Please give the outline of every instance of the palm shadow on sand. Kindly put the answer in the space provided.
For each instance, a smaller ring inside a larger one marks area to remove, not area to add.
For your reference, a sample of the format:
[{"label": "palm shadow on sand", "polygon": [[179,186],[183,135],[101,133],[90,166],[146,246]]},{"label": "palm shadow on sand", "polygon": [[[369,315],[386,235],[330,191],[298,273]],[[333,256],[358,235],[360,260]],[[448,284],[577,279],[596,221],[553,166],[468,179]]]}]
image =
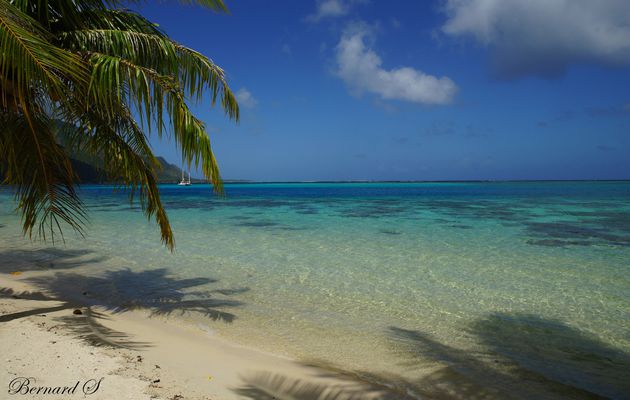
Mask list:
[{"label": "palm shadow on sand", "polygon": [[[16,292],[8,288],[0,288],[0,298],[10,298],[50,303],[55,303],[56,305],[38,307],[23,311],[0,315],[0,323],[6,322],[31,316],[42,316],[54,312],[66,310],[67,314],[53,319],[53,324],[47,327],[47,330],[56,330],[61,327],[74,336],[94,346],[108,346],[112,347],[134,349],[138,350],[149,346],[149,344],[132,340],[130,335],[110,328],[102,323],[108,320],[108,316],[93,309],[71,301],[62,301],[41,292]],[[73,313],[77,309],[82,310],[80,315]]]},{"label": "palm shadow on sand", "polygon": [[[250,288],[226,288],[216,287],[217,280],[205,277],[182,279],[173,275],[166,269],[152,269],[140,271],[121,269],[100,272],[93,268],[87,273],[73,272],[69,269],[83,265],[77,260],[73,261],[74,257],[86,255],[90,252],[71,252],[66,254],[62,251],[59,258],[52,262],[56,265],[65,265],[66,269],[51,276],[36,276],[24,280],[37,288],[37,291],[17,293],[7,288],[0,288],[0,297],[49,302],[33,309],[0,316],[0,323],[16,319],[55,311],[68,310],[68,315],[56,318],[56,322],[65,327],[76,336],[93,344],[132,348],[141,348],[148,344],[135,342],[126,334],[107,328],[104,324],[108,319],[107,315],[95,309],[97,307],[111,313],[121,313],[133,310],[146,310],[152,315],[188,314],[194,313],[216,321],[231,323],[236,317],[230,310],[244,303],[234,298]],[[43,249],[44,255],[31,254],[32,259],[49,258],[51,253],[49,249]],[[72,314],[73,309],[80,309],[84,311],[81,315]]]},{"label": "palm shadow on sand", "polygon": [[[420,331],[391,327],[386,332],[393,354],[399,359],[398,366],[408,372],[405,377],[388,372],[344,371],[325,363],[311,362],[304,365],[320,368],[319,377],[334,377],[357,382],[356,386],[337,387],[262,371],[242,377],[245,383],[233,391],[248,399],[269,399],[284,400],[300,398],[305,400],[406,399],[493,400],[508,399],[625,399],[630,392],[628,373],[630,369],[630,355],[606,344],[596,337],[577,330],[561,322],[527,314],[496,314],[477,320],[467,330],[480,345],[475,351],[460,349],[437,341],[429,335]],[[421,370],[417,378],[408,378]]]},{"label": "palm shadow on sand", "polygon": [[147,310],[153,315],[197,313],[216,321],[231,322],[236,318],[234,314],[225,310],[242,305],[240,301],[230,298],[250,289],[246,288],[227,289],[211,288],[211,286],[219,281],[209,278],[180,279],[171,275],[167,269],[161,268],[152,270],[134,271],[126,269],[107,271],[97,276],[91,276],[69,272],[58,272],[52,277],[38,277],[27,280],[54,298],[64,298],[75,303],[87,305],[98,305],[115,314],[132,310]]},{"label": "palm shadow on sand", "polygon": [[388,334],[393,341],[396,354],[401,358],[401,366],[411,370],[432,364],[437,367],[435,371],[412,383],[412,388],[426,397],[452,399],[614,399],[627,398],[630,388],[628,373],[630,369],[630,355],[605,343],[595,336],[585,333],[556,320],[546,319],[535,315],[494,313],[473,322],[467,331],[479,345],[474,351],[457,348],[437,341],[421,331],[390,327]]},{"label": "palm shadow on sand", "polygon": [[107,260],[107,257],[96,255],[92,250],[84,249],[66,249],[49,247],[38,249],[29,250],[9,249],[0,251],[0,273],[8,273],[16,271],[22,272],[27,271],[39,271],[55,269],[69,269],[98,263]]}]

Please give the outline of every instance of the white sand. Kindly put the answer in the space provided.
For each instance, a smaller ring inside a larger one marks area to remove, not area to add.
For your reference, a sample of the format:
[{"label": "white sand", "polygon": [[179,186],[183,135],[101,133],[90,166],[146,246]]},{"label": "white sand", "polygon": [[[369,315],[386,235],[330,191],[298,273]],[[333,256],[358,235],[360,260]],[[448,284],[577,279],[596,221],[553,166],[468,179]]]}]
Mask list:
[{"label": "white sand", "polygon": [[[355,379],[305,365],[295,361],[235,345],[190,326],[178,326],[160,319],[150,318],[142,312],[134,311],[112,314],[98,308],[83,309],[83,315],[73,315],[73,307],[58,301],[30,300],[35,289],[24,282],[29,276],[46,273],[27,271],[18,276],[0,274],[0,288],[10,288],[13,292],[5,290],[0,298],[0,359],[2,363],[0,374],[0,399],[30,398],[35,399],[67,398],[112,399],[212,399],[216,400],[245,399],[359,399],[392,398],[383,394],[382,389]],[[16,377],[32,377],[36,380],[30,386],[73,386],[79,381],[79,386],[74,394],[21,396],[8,394],[9,382]],[[94,394],[86,396],[80,391],[85,381],[102,379],[100,386]],[[95,347],[101,340],[121,344],[128,344],[127,348],[105,346]]]}]

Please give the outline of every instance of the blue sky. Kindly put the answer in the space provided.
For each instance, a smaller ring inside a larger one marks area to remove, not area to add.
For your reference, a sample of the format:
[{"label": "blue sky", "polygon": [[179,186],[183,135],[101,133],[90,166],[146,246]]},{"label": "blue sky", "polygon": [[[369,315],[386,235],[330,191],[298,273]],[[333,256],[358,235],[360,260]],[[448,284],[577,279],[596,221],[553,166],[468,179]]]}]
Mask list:
[{"label": "blue sky", "polygon": [[[199,7],[159,2],[145,3],[138,9],[176,40],[209,56],[227,72],[229,83],[241,101],[241,121],[238,125],[225,119],[220,109],[204,104],[193,107],[199,117],[207,123],[224,178],[270,181],[303,180],[446,180],[501,179],[630,179],[630,2],[619,0],[501,0],[443,0],[427,1],[327,0],[227,1],[231,15],[215,14]],[[152,140],[156,153],[177,164],[181,158],[170,142]]]}]

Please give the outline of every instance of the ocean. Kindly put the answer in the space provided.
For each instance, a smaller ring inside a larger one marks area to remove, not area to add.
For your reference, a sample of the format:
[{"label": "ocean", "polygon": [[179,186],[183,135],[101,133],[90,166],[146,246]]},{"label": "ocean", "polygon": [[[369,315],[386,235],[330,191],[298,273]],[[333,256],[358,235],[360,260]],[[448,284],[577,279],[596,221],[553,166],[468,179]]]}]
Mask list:
[{"label": "ocean", "polygon": [[31,242],[23,237],[12,196],[7,190],[0,192],[0,268],[56,270],[54,279],[33,279],[33,283],[52,295],[75,293],[78,300],[107,304],[115,313],[139,307],[176,323],[185,323],[243,345],[346,371],[367,381],[388,385],[412,398],[630,398],[630,182],[596,182],[323,183],[226,184],[226,197],[215,197],[208,185],[162,185],[160,190],[175,233],[176,249],[172,254],[160,244],[158,227],[110,186],[82,186],[81,193],[90,215],[85,239],[66,231],[65,243]]}]

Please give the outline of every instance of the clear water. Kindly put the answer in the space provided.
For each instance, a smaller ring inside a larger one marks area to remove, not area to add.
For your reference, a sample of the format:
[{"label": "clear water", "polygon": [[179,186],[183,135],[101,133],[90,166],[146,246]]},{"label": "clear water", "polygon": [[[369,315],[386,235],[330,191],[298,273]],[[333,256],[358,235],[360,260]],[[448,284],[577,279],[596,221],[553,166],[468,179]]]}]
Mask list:
[{"label": "clear water", "polygon": [[48,292],[89,291],[89,301],[106,302],[116,311],[137,307],[203,327],[212,334],[308,362],[331,364],[371,382],[387,382],[401,398],[630,398],[630,182],[521,182],[517,183],[267,184],[229,184],[224,200],[212,196],[207,186],[180,187],[165,185],[160,189],[176,234],[177,249],[173,255],[160,246],[157,228],[120,194],[105,186],[85,186],[81,192],[91,212],[87,239],[66,238],[66,244],[52,251],[47,245],[29,243],[22,238],[10,193],[0,194],[1,262],[28,268],[57,269],[56,279],[32,279]]}]

